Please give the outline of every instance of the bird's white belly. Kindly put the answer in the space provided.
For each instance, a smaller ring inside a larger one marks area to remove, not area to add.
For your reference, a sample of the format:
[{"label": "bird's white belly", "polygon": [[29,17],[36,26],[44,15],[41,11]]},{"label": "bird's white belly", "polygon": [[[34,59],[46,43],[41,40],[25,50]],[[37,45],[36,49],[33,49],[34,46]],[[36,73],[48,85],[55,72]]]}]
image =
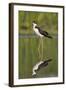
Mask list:
[{"label": "bird's white belly", "polygon": [[34,29],[35,33],[39,36],[42,37],[44,36],[40,34],[38,30],[39,29]]}]

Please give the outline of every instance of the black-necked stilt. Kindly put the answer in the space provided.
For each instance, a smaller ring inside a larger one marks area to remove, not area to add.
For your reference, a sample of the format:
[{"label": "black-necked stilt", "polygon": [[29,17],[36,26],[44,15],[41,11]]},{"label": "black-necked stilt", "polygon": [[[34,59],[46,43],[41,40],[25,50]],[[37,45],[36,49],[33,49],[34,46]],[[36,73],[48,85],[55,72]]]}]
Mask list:
[{"label": "black-necked stilt", "polygon": [[[39,52],[39,57],[40,59],[43,59],[43,37],[45,36],[46,37],[52,39],[52,36],[50,36],[50,34],[47,32],[42,30],[43,30],[38,26],[37,23],[34,21],[32,22],[33,29],[34,31],[41,38],[39,39],[38,52]],[[41,50],[40,50],[40,46],[41,46]],[[40,52],[41,51],[41,52]]]},{"label": "black-necked stilt", "polygon": [[44,31],[39,27],[35,21],[33,21],[32,26],[33,24],[33,29],[38,36],[42,37],[46,36],[44,37],[52,38],[49,34],[48,32]]}]

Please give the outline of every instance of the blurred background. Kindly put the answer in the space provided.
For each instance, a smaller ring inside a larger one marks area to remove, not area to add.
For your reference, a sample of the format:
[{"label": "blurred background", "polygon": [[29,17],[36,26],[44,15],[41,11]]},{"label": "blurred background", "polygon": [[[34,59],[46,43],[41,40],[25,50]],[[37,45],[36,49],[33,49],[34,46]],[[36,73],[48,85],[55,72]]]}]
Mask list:
[{"label": "blurred background", "polygon": [[[45,67],[38,71],[36,76],[35,77],[35,78],[54,77],[58,76],[58,15],[57,13],[47,12],[39,12],[23,11],[19,11],[19,15],[18,19],[19,23],[19,79],[26,78],[33,78],[32,76],[32,72],[33,66],[41,60],[40,58],[42,55],[43,54],[42,60],[46,60],[51,58],[52,60],[49,64],[49,65]],[[43,39],[43,47],[40,46],[39,53],[38,50],[38,46],[40,42],[38,41],[40,41],[40,37],[38,37],[35,33],[32,28],[32,22],[35,21],[36,21],[38,25],[39,26],[43,29],[41,30],[44,30],[48,32],[53,38],[54,39],[50,39],[45,37]],[[43,48],[43,53],[42,51]],[[39,54],[40,51],[40,56]]]}]

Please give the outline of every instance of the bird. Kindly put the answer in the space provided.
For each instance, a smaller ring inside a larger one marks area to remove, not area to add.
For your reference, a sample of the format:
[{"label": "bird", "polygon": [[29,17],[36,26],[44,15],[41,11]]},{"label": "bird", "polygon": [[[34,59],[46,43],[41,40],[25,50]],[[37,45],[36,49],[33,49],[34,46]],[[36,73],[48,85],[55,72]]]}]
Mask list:
[{"label": "bird", "polygon": [[43,30],[39,27],[35,21],[32,22],[33,29],[36,34],[41,37],[45,37],[44,36],[48,38],[51,38],[52,40],[52,36],[49,36],[51,35],[47,32]]}]

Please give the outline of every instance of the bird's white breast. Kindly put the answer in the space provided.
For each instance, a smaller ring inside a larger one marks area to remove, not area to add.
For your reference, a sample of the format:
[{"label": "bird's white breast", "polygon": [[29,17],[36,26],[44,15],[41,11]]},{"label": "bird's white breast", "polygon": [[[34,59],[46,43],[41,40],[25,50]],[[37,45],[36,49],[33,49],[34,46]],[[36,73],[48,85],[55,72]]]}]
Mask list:
[{"label": "bird's white breast", "polygon": [[38,29],[33,27],[33,29],[38,36],[42,37],[44,36],[40,34],[38,30]]}]

